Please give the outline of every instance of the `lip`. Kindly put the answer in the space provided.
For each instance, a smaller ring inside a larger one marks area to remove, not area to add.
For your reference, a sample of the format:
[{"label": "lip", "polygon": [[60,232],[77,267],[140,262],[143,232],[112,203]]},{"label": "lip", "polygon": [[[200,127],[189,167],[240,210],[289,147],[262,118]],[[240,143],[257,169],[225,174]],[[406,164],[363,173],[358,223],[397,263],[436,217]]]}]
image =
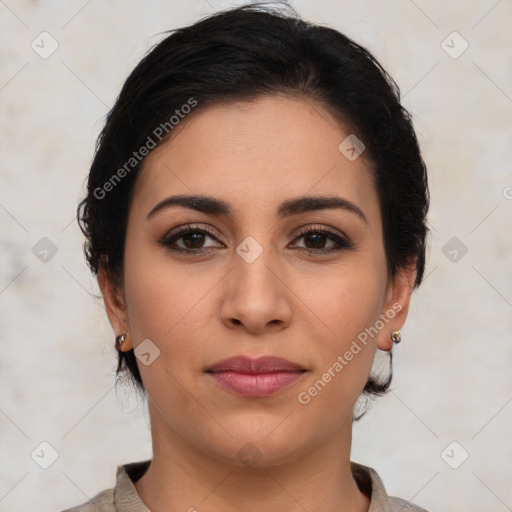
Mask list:
[{"label": "lip", "polygon": [[264,356],[257,358],[252,358],[245,356],[237,356],[220,361],[205,370],[218,384],[240,395],[250,397],[261,397],[273,394],[292,385],[308,371],[300,365],[286,359],[274,356]]}]

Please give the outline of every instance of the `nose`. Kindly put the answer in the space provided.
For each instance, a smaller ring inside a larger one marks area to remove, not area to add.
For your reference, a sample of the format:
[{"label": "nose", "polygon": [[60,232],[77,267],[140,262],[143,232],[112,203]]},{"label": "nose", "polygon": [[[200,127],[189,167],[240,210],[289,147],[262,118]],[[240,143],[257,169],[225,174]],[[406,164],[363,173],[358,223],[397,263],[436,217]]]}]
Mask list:
[{"label": "nose", "polygon": [[266,332],[276,332],[287,327],[290,323],[292,315],[292,303],[293,293],[286,283],[286,277],[281,267],[272,256],[270,249],[264,251],[253,261],[237,254],[234,255],[233,267],[224,280],[223,299],[221,309],[222,322],[229,328],[242,330],[255,334],[262,334]]}]

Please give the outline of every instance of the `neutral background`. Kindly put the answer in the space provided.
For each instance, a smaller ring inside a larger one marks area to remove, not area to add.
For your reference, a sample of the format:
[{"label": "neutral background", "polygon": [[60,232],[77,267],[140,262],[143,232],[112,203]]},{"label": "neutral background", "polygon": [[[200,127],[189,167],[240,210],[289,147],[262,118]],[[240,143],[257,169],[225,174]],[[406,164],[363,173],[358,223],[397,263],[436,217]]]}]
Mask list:
[{"label": "neutral background", "polygon": [[[331,25],[370,48],[401,86],[404,105],[411,110],[430,175],[432,202],[430,221],[432,235],[425,282],[415,295],[401,344],[395,348],[395,376],[392,390],[354,428],[353,459],[377,469],[390,493],[408,499],[430,510],[512,511],[512,227],[512,136],[512,2],[508,0],[429,2],[424,0],[360,1],[296,1],[292,3],[304,18]],[[207,14],[240,2],[219,1],[24,1],[0,0],[1,67],[0,76],[1,128],[0,255],[1,350],[0,365],[0,510],[53,512],[81,503],[113,484],[116,465],[151,457],[147,414],[130,389],[114,388],[115,353],[111,328],[94,295],[99,292],[81,253],[82,238],[74,217],[100,128],[127,75],[151,45],[161,39],[160,32],[191,23]]]}]

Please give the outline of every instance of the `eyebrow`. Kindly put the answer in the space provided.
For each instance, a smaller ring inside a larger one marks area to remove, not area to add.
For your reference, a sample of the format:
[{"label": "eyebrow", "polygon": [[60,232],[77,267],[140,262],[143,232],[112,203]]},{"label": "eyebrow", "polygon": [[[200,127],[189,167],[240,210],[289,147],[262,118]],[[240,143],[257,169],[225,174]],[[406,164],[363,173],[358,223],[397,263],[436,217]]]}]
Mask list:
[{"label": "eyebrow", "polygon": [[[310,211],[326,209],[342,209],[355,214],[368,224],[368,221],[362,210],[353,203],[346,199],[336,196],[303,196],[286,200],[280,204],[276,214],[280,219]],[[160,202],[151,210],[147,216],[148,220],[158,212],[173,206],[180,206],[198,211],[209,215],[230,217],[234,214],[229,204],[225,201],[214,197],[201,195],[176,195],[168,197]]]}]

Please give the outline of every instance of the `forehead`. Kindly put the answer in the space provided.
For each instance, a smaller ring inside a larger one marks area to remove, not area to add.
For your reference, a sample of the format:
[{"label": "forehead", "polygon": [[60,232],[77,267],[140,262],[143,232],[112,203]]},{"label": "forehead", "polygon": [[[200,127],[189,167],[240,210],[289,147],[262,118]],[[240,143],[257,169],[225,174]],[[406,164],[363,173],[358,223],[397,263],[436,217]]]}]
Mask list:
[{"label": "forehead", "polygon": [[171,137],[148,155],[136,184],[133,205],[149,211],[154,204],[171,194],[208,194],[224,198],[240,210],[263,211],[286,198],[304,195],[340,195],[371,210],[377,203],[370,165],[362,156],[351,162],[339,149],[340,144],[350,135],[350,131],[338,121],[320,104],[312,100],[277,95],[261,97],[249,102],[226,103],[200,108],[181,121],[173,130]]}]

